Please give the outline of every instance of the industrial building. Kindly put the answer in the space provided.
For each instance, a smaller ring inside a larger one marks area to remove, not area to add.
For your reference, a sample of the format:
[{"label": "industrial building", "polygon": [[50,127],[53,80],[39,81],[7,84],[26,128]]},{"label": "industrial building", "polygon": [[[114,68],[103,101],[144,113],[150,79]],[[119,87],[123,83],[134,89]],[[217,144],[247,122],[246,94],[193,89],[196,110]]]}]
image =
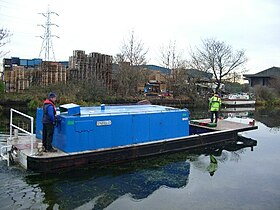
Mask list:
[{"label": "industrial building", "polygon": [[280,67],[272,67],[262,71],[255,74],[244,74],[244,79],[249,81],[249,85],[250,87],[254,87],[258,85],[262,86],[271,87],[272,83],[273,85],[273,80],[277,82],[277,78],[278,80],[280,77]]}]

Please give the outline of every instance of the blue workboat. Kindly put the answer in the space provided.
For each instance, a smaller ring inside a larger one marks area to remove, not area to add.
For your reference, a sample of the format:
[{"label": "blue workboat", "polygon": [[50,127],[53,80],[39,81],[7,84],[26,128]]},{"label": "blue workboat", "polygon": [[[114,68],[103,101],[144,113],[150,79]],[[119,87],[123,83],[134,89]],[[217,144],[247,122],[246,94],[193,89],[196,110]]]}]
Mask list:
[{"label": "blue workboat", "polygon": [[[37,108],[36,121],[36,137],[34,136],[32,127],[29,135],[12,137],[12,129],[15,128],[24,131],[24,130],[13,124],[11,120],[11,127],[9,142],[7,146],[1,148],[1,155],[9,161],[9,159],[2,155],[2,151],[7,150],[9,155],[27,170],[42,172],[57,172],[58,170],[91,164],[96,165],[129,161],[150,156],[198,148],[226,142],[236,141],[239,132],[256,129],[258,127],[251,123],[244,124],[225,120],[220,120],[218,126],[214,127],[209,123],[210,119],[195,120],[189,121],[190,115],[189,110],[156,105],[121,105],[85,107],[81,107],[75,104],[66,104],[60,106],[58,112],[53,141],[53,146],[59,151],[46,153],[42,151],[42,118],[43,112],[42,108]],[[24,114],[23,116],[30,118],[33,125],[33,118]],[[11,109],[11,119],[13,111],[19,113],[18,111]]]}]

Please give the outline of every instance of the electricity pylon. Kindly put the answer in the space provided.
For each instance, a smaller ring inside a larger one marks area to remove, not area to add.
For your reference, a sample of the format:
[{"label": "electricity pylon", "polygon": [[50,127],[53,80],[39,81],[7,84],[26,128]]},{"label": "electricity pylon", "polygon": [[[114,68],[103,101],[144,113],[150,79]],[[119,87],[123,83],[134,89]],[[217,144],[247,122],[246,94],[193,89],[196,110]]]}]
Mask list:
[{"label": "electricity pylon", "polygon": [[46,61],[50,61],[50,53],[52,53],[53,57],[53,61],[55,61],[55,55],[53,47],[52,38],[53,37],[60,38],[57,36],[52,34],[51,30],[51,26],[55,26],[58,27],[58,25],[51,22],[51,15],[54,14],[58,16],[59,16],[57,13],[50,11],[49,6],[48,9],[46,13],[38,13],[42,15],[46,18],[46,20],[45,24],[40,24],[37,26],[41,26],[45,29],[44,31],[44,35],[39,37],[43,39],[41,49],[39,55],[40,58],[41,56],[44,51],[44,60]]}]

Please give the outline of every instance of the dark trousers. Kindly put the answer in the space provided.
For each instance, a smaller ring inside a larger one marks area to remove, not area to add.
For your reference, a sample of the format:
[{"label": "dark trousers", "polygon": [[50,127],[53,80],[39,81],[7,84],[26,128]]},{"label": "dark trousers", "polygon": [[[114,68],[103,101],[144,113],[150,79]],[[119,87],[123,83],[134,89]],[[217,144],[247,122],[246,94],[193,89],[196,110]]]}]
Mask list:
[{"label": "dark trousers", "polygon": [[51,150],[52,148],[52,143],[54,131],[54,125],[50,123],[43,123],[43,145],[46,150]]},{"label": "dark trousers", "polygon": [[215,116],[215,123],[217,123],[219,115],[219,111],[211,111],[211,123],[213,123],[214,119],[214,114]]}]

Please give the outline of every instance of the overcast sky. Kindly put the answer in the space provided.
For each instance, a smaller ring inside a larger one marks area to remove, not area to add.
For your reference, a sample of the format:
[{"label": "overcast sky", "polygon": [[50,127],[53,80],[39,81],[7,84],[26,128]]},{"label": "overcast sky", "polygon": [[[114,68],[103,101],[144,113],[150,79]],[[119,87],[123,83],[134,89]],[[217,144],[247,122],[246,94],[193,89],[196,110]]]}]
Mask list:
[{"label": "overcast sky", "polygon": [[213,38],[225,42],[236,50],[245,49],[249,60],[247,64],[248,73],[255,73],[274,66],[280,67],[280,0],[274,0],[145,0],[81,0],[77,1],[67,0],[0,0],[0,26],[9,29],[13,34],[11,41],[4,49],[11,52],[5,57],[38,58],[41,49],[42,39],[35,36],[43,36],[45,29],[37,25],[45,24],[47,18],[37,13],[46,13],[49,5],[50,11],[55,12],[60,16],[51,15],[51,22],[60,27],[52,26],[52,34],[61,37],[52,39],[56,60],[67,61],[75,49],[84,50],[88,53],[95,52],[111,55],[119,53],[122,44],[133,30],[137,39],[142,41],[149,52],[147,56],[150,64],[159,65],[161,46],[166,46],[171,41],[176,41],[176,45],[179,51],[182,51],[187,59],[189,47],[199,46],[202,39]]}]

